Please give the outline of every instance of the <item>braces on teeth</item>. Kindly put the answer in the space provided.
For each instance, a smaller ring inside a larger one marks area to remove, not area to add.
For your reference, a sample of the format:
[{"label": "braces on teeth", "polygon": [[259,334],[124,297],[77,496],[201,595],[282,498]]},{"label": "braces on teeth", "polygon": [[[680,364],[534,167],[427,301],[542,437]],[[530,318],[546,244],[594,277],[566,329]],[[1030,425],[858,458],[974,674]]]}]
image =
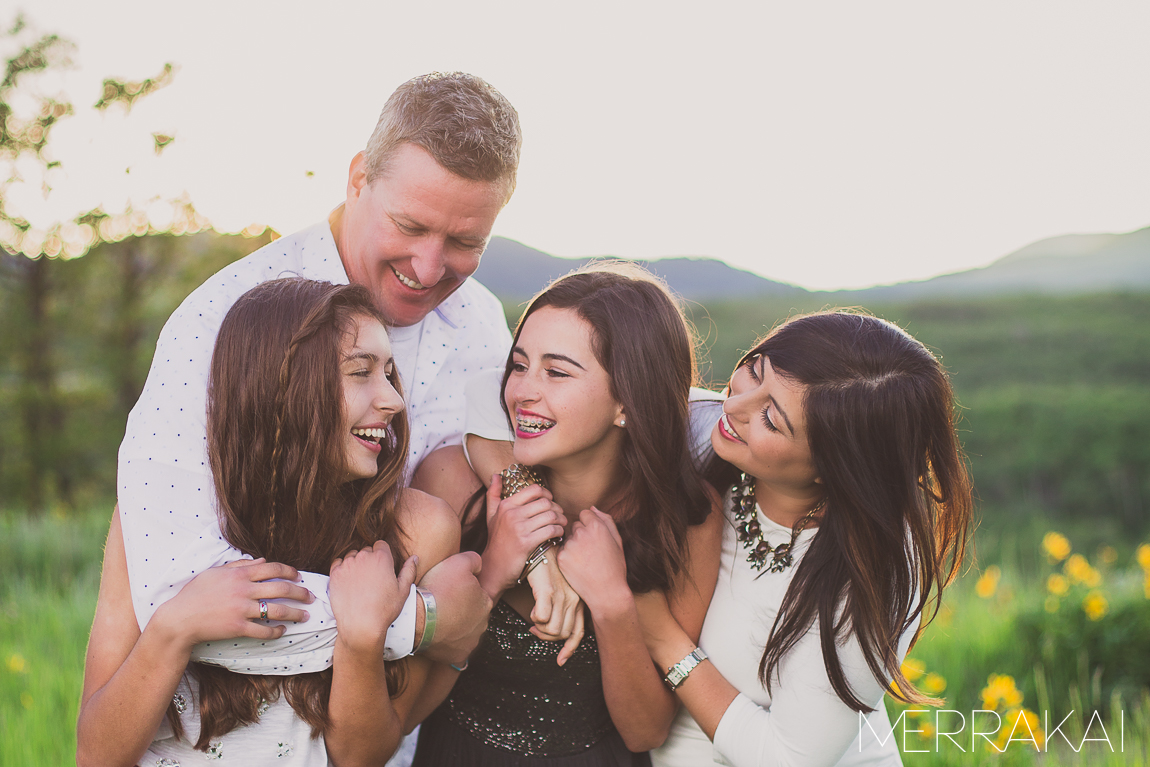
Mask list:
[{"label": "braces on teeth", "polygon": [[545,420],[529,420],[522,418],[516,418],[517,425],[520,430],[529,433],[540,433],[555,425],[556,422]]}]

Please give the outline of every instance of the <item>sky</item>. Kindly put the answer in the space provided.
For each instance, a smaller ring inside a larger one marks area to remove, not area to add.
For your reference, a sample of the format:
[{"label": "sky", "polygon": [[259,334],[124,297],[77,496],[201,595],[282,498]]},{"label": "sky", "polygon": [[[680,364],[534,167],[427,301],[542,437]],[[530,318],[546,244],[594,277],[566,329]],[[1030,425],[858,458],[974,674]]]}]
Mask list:
[{"label": "sky", "polygon": [[[11,193],[11,206],[43,228],[101,204],[110,212],[185,193],[219,230],[234,231],[257,222],[287,233],[316,222],[344,198],[349,160],[364,146],[386,97],[400,82],[432,70],[465,70],[486,78],[518,108],[525,140],[516,192],[493,232],[559,256],[710,256],[774,279],[820,290],[909,281],[985,265],[1035,240],[1068,233],[1125,232],[1150,223],[1150,2],[1041,0],[725,2],[511,2],[361,3],[246,0],[175,2],[39,0],[22,8],[35,29],[74,41],[73,70],[37,83],[42,92],[64,92],[77,110],[55,128],[50,153],[63,164],[49,176],[52,191],[45,200],[37,183]],[[171,85],[138,103],[131,113],[91,110],[105,77],[140,79],[158,73],[166,61],[179,67]],[[153,152],[152,131],[177,137],[160,157]]]}]

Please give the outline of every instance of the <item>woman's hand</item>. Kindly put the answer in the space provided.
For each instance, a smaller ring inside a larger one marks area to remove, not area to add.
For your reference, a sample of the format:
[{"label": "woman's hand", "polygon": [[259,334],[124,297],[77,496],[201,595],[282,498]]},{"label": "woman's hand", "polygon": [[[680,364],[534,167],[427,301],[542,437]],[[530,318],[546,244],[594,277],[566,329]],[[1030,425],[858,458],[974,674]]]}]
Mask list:
[{"label": "woman's hand", "polygon": [[536,567],[528,576],[535,600],[531,616],[534,625],[530,629],[531,633],[543,640],[550,641],[566,640],[557,657],[558,665],[563,666],[578,647],[584,635],[584,614],[582,601],[563,575],[558,564],[558,550],[553,550],[542,564]]},{"label": "woman's hand", "polygon": [[502,477],[493,475],[487,496],[488,543],[483,553],[483,568],[480,574],[480,581],[493,599],[497,599],[502,592],[514,585],[520,577],[528,556],[543,542],[563,535],[565,518],[561,508],[553,502],[551,492],[538,485],[533,485],[501,501]]},{"label": "woman's hand", "polygon": [[378,541],[370,548],[352,552],[333,562],[329,572],[329,594],[332,611],[336,618],[339,631],[337,640],[350,649],[381,653],[387,630],[398,616],[409,594],[416,572],[417,556],[409,557],[397,577],[389,545],[383,541]]},{"label": "woman's hand", "polygon": [[195,644],[243,636],[266,640],[280,637],[286,629],[283,625],[272,625],[262,619],[260,601],[267,604],[267,620],[300,622],[309,619],[306,610],[271,601],[279,599],[287,599],[310,604],[316,597],[297,582],[300,577],[297,569],[281,563],[270,563],[262,559],[239,560],[202,572],[183,587],[177,595],[159,608],[152,621],[159,621],[157,627],[169,633],[174,642],[190,650]]},{"label": "woman's hand", "polygon": [[575,522],[558,556],[560,566],[565,577],[591,610],[593,614],[605,608],[627,604],[632,598],[626,577],[626,565],[621,538],[613,520],[609,515],[593,507],[581,512],[579,521]]}]

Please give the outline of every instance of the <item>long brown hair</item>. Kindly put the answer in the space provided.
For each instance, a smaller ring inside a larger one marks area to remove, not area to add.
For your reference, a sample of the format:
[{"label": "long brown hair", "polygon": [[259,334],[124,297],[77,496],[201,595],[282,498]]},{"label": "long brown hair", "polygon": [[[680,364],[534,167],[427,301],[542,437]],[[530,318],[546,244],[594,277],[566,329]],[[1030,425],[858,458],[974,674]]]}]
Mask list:
[{"label": "long brown hair", "polygon": [[[805,387],[803,401],[812,460],[825,489],[825,510],[818,529],[785,594],[760,663],[759,676],[767,691],[782,659],[818,620],[824,662],[835,693],[856,712],[873,710],[849,688],[837,649],[847,634],[853,633],[876,680],[893,680],[892,692],[907,703],[931,702],[900,673],[898,638],[922,615],[924,628],[938,611],[942,591],[956,576],[965,554],[972,511],[972,486],[955,429],[955,400],[945,369],[925,346],[893,324],[861,313],[836,311],[796,317],[776,328],[738,364],[764,354],[777,374]],[[717,487],[730,487],[738,471],[716,457],[708,474]]]},{"label": "long brown hair", "polygon": [[[629,585],[636,592],[668,588],[684,566],[687,527],[704,521],[712,505],[704,482],[691,457],[689,446],[688,396],[695,377],[694,345],[689,325],[668,289],[647,270],[622,262],[597,262],[553,282],[532,300],[518,323],[514,336],[516,344],[528,317],[545,306],[573,310],[592,327],[592,351],[609,376],[613,398],[623,406],[627,420],[620,459],[622,486],[615,493],[611,511],[622,537]],[[501,391],[505,389],[514,362],[509,354]]]},{"label": "long brown hair", "polygon": [[[221,529],[226,540],[244,553],[326,575],[334,558],[383,539],[391,546],[397,565],[405,560],[404,535],[394,514],[408,446],[408,427],[403,412],[393,417],[375,477],[348,482],[343,446],[346,441],[339,350],[358,316],[384,321],[364,287],[292,278],[268,281],[248,291],[233,305],[222,322],[213,355],[208,394],[208,456],[215,483]],[[316,737],[329,724],[327,708],[331,682],[331,670],[292,676],[259,676],[238,674],[200,663],[190,667],[199,684],[201,731],[195,747],[204,751],[211,739],[259,719],[259,705],[283,695]],[[401,671],[393,666],[388,668],[388,690],[393,696],[401,684]],[[400,391],[398,376],[393,373],[390,382]]]}]

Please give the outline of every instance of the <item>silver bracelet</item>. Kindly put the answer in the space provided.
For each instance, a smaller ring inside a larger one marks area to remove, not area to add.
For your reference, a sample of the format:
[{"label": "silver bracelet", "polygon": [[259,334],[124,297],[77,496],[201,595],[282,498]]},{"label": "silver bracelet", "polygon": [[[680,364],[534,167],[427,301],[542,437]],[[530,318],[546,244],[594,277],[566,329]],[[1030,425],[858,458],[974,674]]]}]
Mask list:
[{"label": "silver bracelet", "polygon": [[437,621],[437,611],[435,598],[431,591],[416,587],[416,591],[423,602],[425,613],[425,624],[422,636],[418,644],[412,652],[419,653],[425,651],[431,644],[434,637]]},{"label": "silver bracelet", "polygon": [[664,678],[665,682],[673,692],[682,684],[690,673],[698,666],[700,662],[707,659],[707,655],[701,648],[697,647],[683,659],[670,668]]},{"label": "silver bracelet", "polygon": [[547,563],[546,553],[552,548],[562,543],[562,536],[545,541],[536,548],[528,557],[517,581],[518,584],[522,584],[527,577],[538,565]]}]

